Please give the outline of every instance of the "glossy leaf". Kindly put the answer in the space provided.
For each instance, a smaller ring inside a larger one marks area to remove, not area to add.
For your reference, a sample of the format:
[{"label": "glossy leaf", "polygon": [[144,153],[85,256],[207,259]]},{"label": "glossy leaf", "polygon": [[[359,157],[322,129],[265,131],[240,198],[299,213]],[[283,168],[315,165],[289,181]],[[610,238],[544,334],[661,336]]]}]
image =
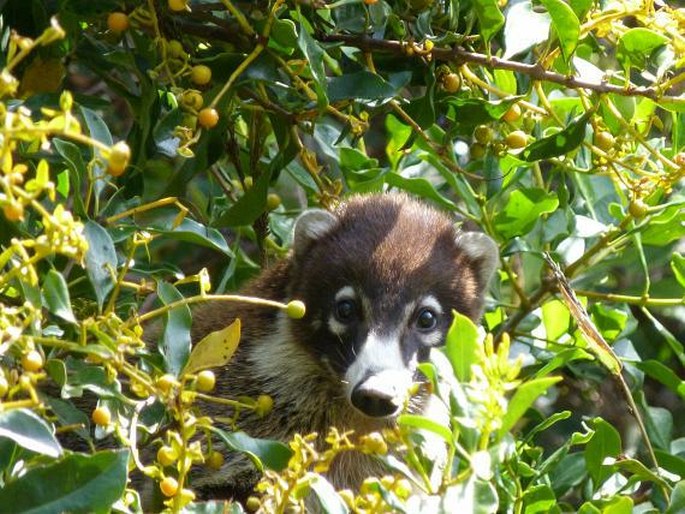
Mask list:
[{"label": "glossy leaf", "polygon": [[555,384],[562,380],[562,377],[546,377],[529,380],[523,383],[515,390],[514,394],[510,400],[499,430],[499,438],[503,437],[508,431],[512,429],[525,413],[533,404],[538,397],[545,393],[545,391]]},{"label": "glossy leaf", "polygon": [[65,512],[81,513],[102,512],[109,510],[114,502],[121,497],[127,482],[128,450],[98,452],[92,455],[72,454],[52,464],[31,469],[17,479],[0,488],[0,505],[12,505],[12,513],[34,513]]},{"label": "glossy leaf", "polygon": [[24,409],[14,409],[3,412],[0,412],[0,438],[6,438],[12,440],[18,445],[31,451],[51,457],[59,457],[62,453],[62,449],[47,423],[30,410]]},{"label": "glossy leaf", "polygon": [[43,285],[42,293],[47,309],[53,314],[67,321],[72,323],[76,322],[71,306],[71,302],[67,284],[63,276],[52,268],[46,275]]},{"label": "glossy leaf", "polygon": [[613,472],[612,468],[603,464],[607,457],[615,458],[618,457],[622,450],[621,438],[617,430],[607,422],[600,418],[596,418],[590,423],[595,432],[592,438],[587,444],[584,453],[588,471],[593,481],[594,488],[597,489]]},{"label": "glossy leaf", "polygon": [[233,323],[222,329],[210,333],[197,343],[194,346],[184,369],[184,373],[195,373],[204,369],[221,367],[228,363],[239,345],[241,326],[240,319],[236,319]]},{"label": "glossy leaf", "polygon": [[446,342],[445,352],[452,366],[456,377],[462,382],[467,382],[470,380],[472,364],[477,363],[477,352],[480,344],[477,329],[473,322],[467,317],[455,311],[453,321],[447,335]]},{"label": "glossy leaf", "polygon": [[585,135],[587,123],[593,112],[587,112],[567,125],[564,129],[550,136],[545,137],[532,143],[525,148],[521,155],[523,159],[529,162],[555,157],[566,154],[576,149],[583,142]]},{"label": "glossy leaf", "polygon": [[494,223],[497,233],[506,239],[519,235],[524,235],[530,231],[543,214],[550,213],[557,209],[559,201],[555,192],[546,192],[540,189],[521,189],[512,191],[504,208],[495,216]]},{"label": "glossy leaf", "polygon": [[[165,317],[165,324],[159,344],[164,357],[167,371],[177,377],[186,364],[190,354],[191,340],[190,332],[191,324],[191,314],[188,305],[180,305],[167,311]],[[164,282],[159,282],[157,289],[157,293],[161,301],[166,305],[183,299],[183,295],[171,284]]]},{"label": "glossy leaf", "polygon": [[96,297],[99,308],[102,309],[105,300],[114,286],[114,278],[116,274],[117,264],[117,257],[115,247],[111,237],[107,231],[97,223],[93,221],[88,221],[85,225],[84,234],[88,243],[88,248],[85,259],[86,269]]},{"label": "glossy leaf", "polygon": [[210,427],[210,430],[222,440],[229,448],[245,453],[260,471],[265,468],[272,469],[277,471],[283,469],[287,464],[292,454],[290,448],[281,442],[270,440],[254,438],[241,431],[231,432],[230,433],[214,427]]},{"label": "glossy leaf", "polygon": [[485,42],[489,42],[493,36],[497,34],[504,24],[505,20],[499,8],[498,2],[495,0],[474,0],[473,5],[480,24],[480,32]]},{"label": "glossy leaf", "polygon": [[568,4],[562,0],[541,0],[542,5],[546,8],[552,19],[552,26],[556,35],[559,39],[561,51],[565,61],[569,64],[577,46],[580,34],[580,23],[572,8]]},{"label": "glossy leaf", "polygon": [[630,29],[624,33],[618,41],[617,50],[617,58],[622,64],[626,72],[630,67],[639,68],[645,68],[648,59],[655,50],[666,44],[668,40],[664,35],[649,29],[642,27],[637,27]]}]

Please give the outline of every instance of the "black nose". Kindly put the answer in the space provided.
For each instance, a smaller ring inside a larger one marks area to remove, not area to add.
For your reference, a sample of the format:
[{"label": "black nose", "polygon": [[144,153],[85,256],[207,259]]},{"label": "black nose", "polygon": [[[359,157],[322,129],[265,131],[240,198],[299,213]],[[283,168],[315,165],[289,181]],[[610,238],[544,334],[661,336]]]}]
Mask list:
[{"label": "black nose", "polygon": [[369,387],[367,383],[363,382],[355,387],[351,395],[351,404],[367,416],[380,418],[395,414],[399,409],[399,405],[396,404],[393,397],[386,392],[380,391],[373,387]]}]

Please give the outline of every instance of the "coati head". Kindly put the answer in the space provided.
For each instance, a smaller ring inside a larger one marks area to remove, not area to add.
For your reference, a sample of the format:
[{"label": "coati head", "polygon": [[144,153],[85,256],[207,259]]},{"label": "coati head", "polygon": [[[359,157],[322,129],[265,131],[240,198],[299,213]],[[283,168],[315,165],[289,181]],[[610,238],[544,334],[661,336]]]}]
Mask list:
[{"label": "coati head", "polygon": [[458,231],[449,216],[403,195],[390,194],[353,197],[333,213],[321,210],[306,211],[295,224],[289,296],[304,300],[308,312],[302,320],[292,321],[294,340],[339,378],[347,402],[367,418],[384,419],[398,414],[411,384],[416,378],[418,363],[427,360],[431,349],[443,343],[454,309],[476,320],[482,313],[484,292],[496,267],[498,252],[495,244],[486,234]]}]

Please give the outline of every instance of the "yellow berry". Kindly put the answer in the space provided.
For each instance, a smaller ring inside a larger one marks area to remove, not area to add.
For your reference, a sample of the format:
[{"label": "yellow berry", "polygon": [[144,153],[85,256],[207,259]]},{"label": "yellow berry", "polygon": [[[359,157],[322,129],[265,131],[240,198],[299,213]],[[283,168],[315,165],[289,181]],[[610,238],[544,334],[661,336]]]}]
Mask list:
[{"label": "yellow berry", "polygon": [[378,2],[378,0],[364,0],[364,3],[367,5],[372,5]]},{"label": "yellow berry", "polygon": [[477,142],[485,145],[492,141],[494,136],[494,132],[489,126],[485,125],[479,125],[474,131],[474,138]]},{"label": "yellow berry", "polygon": [[269,195],[268,193],[266,205],[268,210],[274,210],[280,206],[282,202],[280,197],[279,195],[274,193],[270,193]]},{"label": "yellow berry", "polygon": [[257,399],[256,404],[255,411],[257,415],[261,417],[267,415],[273,408],[273,400],[271,396],[267,395],[260,395]]},{"label": "yellow berry", "polygon": [[206,458],[205,463],[209,468],[215,470],[219,470],[222,466],[224,462],[224,458],[223,454],[217,451],[212,451]]},{"label": "yellow berry", "polygon": [[14,222],[22,220],[24,216],[24,208],[22,204],[17,202],[6,203],[2,208],[5,218],[9,221]]},{"label": "yellow berry", "polygon": [[476,142],[470,145],[469,152],[471,159],[480,159],[484,157],[486,152],[486,147],[482,144]]},{"label": "yellow berry", "polygon": [[449,93],[455,93],[460,90],[461,86],[461,80],[460,76],[456,73],[452,72],[445,75],[442,80],[442,85],[445,91]]},{"label": "yellow berry", "polygon": [[157,385],[163,393],[168,393],[171,389],[176,383],[175,378],[170,374],[165,374],[157,380]]},{"label": "yellow berry", "polygon": [[176,451],[171,447],[167,445],[160,447],[157,453],[157,461],[164,466],[170,466],[178,459],[178,455]]},{"label": "yellow berry", "polygon": [[191,81],[198,85],[204,85],[208,84],[211,80],[212,74],[211,70],[208,66],[204,65],[195,65],[191,70]]},{"label": "yellow berry", "polygon": [[678,165],[681,168],[685,168],[685,152],[681,152],[677,154],[676,154],[673,159],[674,163]]},{"label": "yellow berry", "polygon": [[129,27],[129,17],[125,13],[119,12],[111,12],[108,16],[107,21],[107,25],[109,29],[113,32],[120,33],[126,31]]},{"label": "yellow berry", "polygon": [[521,107],[517,104],[513,104],[505,113],[502,117],[503,120],[507,122],[513,122],[517,120],[521,117],[522,112]]},{"label": "yellow berry", "polygon": [[163,494],[168,497],[172,497],[177,493],[178,489],[178,483],[176,479],[168,476],[163,479],[160,483],[160,488]]},{"label": "yellow berry", "polygon": [[168,55],[174,57],[181,59],[185,59],[187,55],[184,48],[182,43],[177,40],[170,40],[167,47]]},{"label": "yellow berry", "polygon": [[639,219],[643,218],[647,213],[649,209],[648,205],[641,199],[638,198],[631,201],[629,205],[629,212],[634,218]]},{"label": "yellow berry", "polygon": [[393,491],[400,499],[405,500],[409,497],[412,492],[412,487],[410,482],[405,478],[401,478],[396,481],[394,486]]},{"label": "yellow berry", "polygon": [[261,507],[261,503],[259,498],[255,496],[250,496],[247,500],[245,505],[248,511],[251,512],[256,512]]},{"label": "yellow berry", "polygon": [[518,149],[522,148],[526,146],[528,137],[526,133],[520,130],[515,131],[507,135],[505,141],[508,147],[512,149]]},{"label": "yellow berry", "polygon": [[104,406],[100,406],[93,410],[91,417],[92,420],[96,425],[106,427],[104,426],[108,426],[111,421],[111,414],[108,408]]},{"label": "yellow berry", "polygon": [[384,455],[387,453],[388,449],[387,445],[382,435],[378,432],[372,432],[360,438],[360,448],[363,453],[372,454]]},{"label": "yellow berry", "polygon": [[216,382],[215,374],[210,370],[203,370],[197,375],[196,384],[196,390],[203,392],[209,392],[213,390]]},{"label": "yellow berry", "polygon": [[168,5],[169,9],[175,12],[178,12],[183,11],[187,9],[187,0],[168,0]]},{"label": "yellow berry", "polygon": [[117,177],[123,174],[129,162],[131,153],[128,146],[125,141],[120,141],[111,147],[108,162],[107,172],[114,177]]},{"label": "yellow berry", "polygon": [[198,111],[202,108],[204,101],[202,96],[200,92],[196,90],[190,89],[184,91],[181,96],[180,99],[181,106],[191,110]]},{"label": "yellow berry", "polygon": [[252,188],[253,184],[253,179],[251,176],[247,176],[244,180],[244,186],[245,190]]},{"label": "yellow berry", "polygon": [[304,317],[306,313],[306,308],[305,304],[301,301],[297,300],[292,300],[287,304],[286,313],[289,318],[294,319],[300,319]]},{"label": "yellow berry", "polygon": [[25,370],[30,372],[34,372],[40,370],[43,366],[44,363],[42,355],[38,352],[33,349],[22,356],[22,365]]},{"label": "yellow berry", "polygon": [[204,108],[199,112],[198,117],[198,121],[200,125],[204,128],[212,128],[217,125],[219,120],[219,116],[217,112],[214,108]]},{"label": "yellow berry", "polygon": [[606,131],[602,131],[595,134],[594,139],[594,143],[597,147],[606,152],[610,150],[614,146],[615,142],[615,138],[610,132]]}]

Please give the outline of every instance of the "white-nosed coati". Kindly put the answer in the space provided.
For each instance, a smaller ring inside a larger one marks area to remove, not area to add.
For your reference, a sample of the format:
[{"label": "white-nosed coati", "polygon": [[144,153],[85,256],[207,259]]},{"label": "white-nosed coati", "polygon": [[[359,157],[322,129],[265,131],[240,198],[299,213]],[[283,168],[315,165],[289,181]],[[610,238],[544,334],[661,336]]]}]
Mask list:
[{"label": "white-nosed coati", "polygon": [[[301,299],[307,306],[305,317],[295,321],[275,309],[239,304],[207,304],[193,311],[193,337],[194,341],[241,318],[243,335],[237,352],[226,368],[217,371],[217,391],[231,397],[269,394],[274,400],[273,411],[263,419],[248,415],[241,419],[240,427],[252,436],[287,441],[296,433],[318,432],[324,437],[332,426],[365,434],[394,423],[412,382],[418,380],[417,363],[428,360],[431,349],[443,343],[454,309],[476,320],[482,313],[483,296],[498,259],[497,245],[483,233],[457,231],[450,216],[402,194],[354,196],[332,212],[309,209],[296,220],[292,250],[288,257],[269,268],[243,290],[244,294],[282,301]],[[229,459],[220,471],[193,477],[193,487],[204,497],[227,497],[253,485],[258,476],[241,462]],[[354,487],[379,468],[370,458],[356,453],[333,464],[328,477],[336,487]],[[225,408],[207,404],[205,413],[215,416],[226,416]],[[425,407],[426,397],[412,400],[411,409],[419,412]]]}]

